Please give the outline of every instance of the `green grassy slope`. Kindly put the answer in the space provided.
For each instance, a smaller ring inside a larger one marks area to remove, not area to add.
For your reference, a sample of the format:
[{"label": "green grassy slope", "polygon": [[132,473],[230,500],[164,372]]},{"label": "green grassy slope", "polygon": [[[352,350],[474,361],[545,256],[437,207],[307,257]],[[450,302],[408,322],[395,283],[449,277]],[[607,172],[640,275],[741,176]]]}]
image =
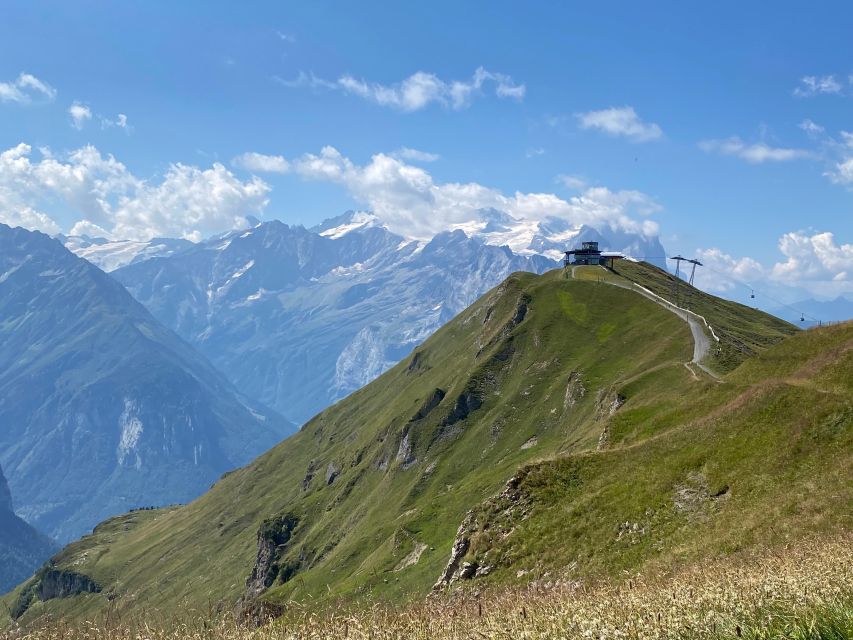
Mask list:
[{"label": "green grassy slope", "polygon": [[[257,554],[257,532],[266,519],[284,516],[294,526],[287,540],[265,524],[266,537],[278,543],[268,600],[424,596],[444,568],[460,521],[478,504],[468,559],[497,567],[485,580],[510,580],[518,567],[543,570],[571,565],[578,575],[606,572],[748,545],[777,530],[792,534],[836,528],[848,520],[849,488],[838,485],[849,473],[850,402],[849,373],[851,326],[802,333],[733,372],[723,384],[694,376],[682,365],[693,355],[690,331],[681,319],[635,293],[592,281],[567,280],[559,270],[544,275],[516,274],[445,326],[408,358],[373,383],[314,418],[301,431],[247,467],[227,475],[205,495],[186,507],[130,514],[111,520],[55,557],[56,567],[85,575],[101,585],[102,593],[33,604],[21,620],[26,622],[46,613],[84,617],[103,610],[160,612],[164,616],[217,603],[231,606],[243,594]],[[509,523],[491,499],[521,467],[520,495],[506,509],[521,509],[528,517]],[[766,315],[741,307],[739,321],[768,333],[781,331]],[[794,384],[803,354],[816,348],[824,357],[803,384]],[[687,511],[668,509],[678,491],[689,497]],[[634,535],[633,523],[645,523],[654,534]],[[503,542],[488,531],[516,529]],[[796,496],[808,496],[806,513],[797,508]],[[815,464],[821,455],[835,464],[826,468]],[[20,589],[5,601],[17,602]]]},{"label": "green grassy slope", "polygon": [[647,263],[622,260],[614,263],[614,273],[643,286],[673,303],[703,316],[713,328],[720,340],[709,355],[707,365],[720,372],[731,371],[747,358],[795,333],[798,329],[793,325],[772,315],[735,302],[718,298],[676,279],[674,275]]}]

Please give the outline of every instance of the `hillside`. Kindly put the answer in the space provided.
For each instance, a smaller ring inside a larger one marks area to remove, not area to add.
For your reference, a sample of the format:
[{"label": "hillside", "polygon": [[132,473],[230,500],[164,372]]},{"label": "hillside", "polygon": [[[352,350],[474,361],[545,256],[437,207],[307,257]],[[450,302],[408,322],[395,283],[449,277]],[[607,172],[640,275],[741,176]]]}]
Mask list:
[{"label": "hillside", "polygon": [[[158,611],[163,616],[220,603],[228,610],[241,598],[269,601],[424,597],[438,580],[501,584],[555,574],[576,578],[612,575],[645,567],[665,567],[747,548],[794,540],[810,532],[834,532],[850,526],[853,351],[853,327],[846,325],[799,333],[765,349],[761,344],[764,333],[794,331],[744,306],[715,315],[706,308],[709,321],[752,340],[754,355],[719,381],[684,367],[694,353],[691,332],[683,319],[633,291],[553,271],[541,276],[517,273],[450,322],[389,372],[310,421],[300,432],[244,468],[227,475],[206,494],[186,507],[128,514],[109,521],[56,556],[53,571],[85,575],[102,593],[42,601],[33,597],[44,574],[6,598],[25,624],[46,613],[78,617],[94,615],[110,603],[111,612]],[[656,276],[649,266],[636,265],[649,278]]]},{"label": "hillside", "polygon": [[349,228],[344,218],[313,231],[272,221],[209,240],[173,256],[146,260],[111,272],[159,321],[199,349],[245,394],[267,404],[299,424],[386,371],[450,319],[514,271],[540,272],[555,265],[540,255],[532,258],[515,255],[504,247],[489,246],[460,232],[439,234],[426,245],[408,241],[378,226]]},{"label": "hillside", "polygon": [[4,593],[28,578],[43,564],[56,549],[56,545],[25,522],[15,515],[11,496],[5,476],[0,467],[0,593]]},{"label": "hillside", "polygon": [[0,224],[0,458],[20,515],[40,530],[63,542],[77,538],[103,519],[132,508],[186,502],[199,495],[225,472],[244,464],[295,429],[274,412],[240,395],[198,352],[160,324],[114,280],[46,235]]}]

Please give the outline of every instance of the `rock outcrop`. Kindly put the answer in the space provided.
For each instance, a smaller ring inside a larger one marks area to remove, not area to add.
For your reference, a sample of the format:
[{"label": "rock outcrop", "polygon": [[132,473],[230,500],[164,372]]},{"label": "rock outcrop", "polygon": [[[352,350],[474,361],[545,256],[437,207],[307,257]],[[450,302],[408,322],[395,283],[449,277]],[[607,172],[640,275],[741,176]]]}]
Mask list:
[{"label": "rock outcrop", "polygon": [[272,585],[281,573],[280,560],[285,547],[291,539],[294,530],[298,524],[298,518],[290,513],[266,520],[260,526],[257,535],[257,552],[255,564],[246,584],[246,595],[249,600],[255,598]]}]

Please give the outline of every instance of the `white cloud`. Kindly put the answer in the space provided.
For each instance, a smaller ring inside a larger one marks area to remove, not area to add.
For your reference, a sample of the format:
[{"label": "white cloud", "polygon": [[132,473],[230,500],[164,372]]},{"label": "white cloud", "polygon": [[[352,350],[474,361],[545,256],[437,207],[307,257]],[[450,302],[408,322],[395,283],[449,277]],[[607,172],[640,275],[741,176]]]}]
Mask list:
[{"label": "white cloud", "polygon": [[475,96],[481,94],[487,85],[493,85],[495,96],[522,101],[526,93],[526,85],[516,84],[511,77],[505,74],[488,71],[482,67],[478,67],[469,81],[444,81],[435,74],[421,71],[415,73],[398,83],[389,85],[358,79],[348,74],[342,76],[333,82],[301,71],[295,80],[285,80],[274,76],[275,81],[290,88],[305,87],[338,90],[366,99],[379,105],[407,112],[419,111],[434,103],[456,110],[468,107]]},{"label": "white cloud", "polygon": [[817,124],[809,119],[805,119],[797,126],[801,129],[811,135],[815,135],[823,133],[826,129],[822,126]]},{"label": "white cloud", "polygon": [[567,175],[566,174],[557,176],[557,181],[569,189],[579,191],[585,189],[587,186],[587,181],[583,177],[575,175]]},{"label": "white cloud", "polygon": [[842,88],[840,83],[836,79],[834,75],[827,75],[825,76],[805,76],[801,78],[800,85],[793,90],[793,94],[798,97],[808,97],[820,94],[836,94],[840,93]]},{"label": "white cloud", "polygon": [[67,109],[70,117],[72,127],[78,130],[82,130],[86,122],[92,118],[92,113],[90,107],[76,101]]},{"label": "white cloud", "polygon": [[576,114],[581,129],[596,129],[613,136],[624,136],[634,142],[644,142],[661,138],[663,133],[659,125],[642,121],[632,107],[626,106],[619,108],[612,108]]},{"label": "white cloud", "polygon": [[88,220],[83,219],[75,223],[70,230],[68,235],[77,236],[88,236],[94,238],[99,238],[114,239],[111,233],[102,227]]},{"label": "white cloud", "polygon": [[696,253],[696,258],[704,265],[697,268],[695,281],[698,287],[708,291],[717,292],[726,292],[734,289],[742,283],[764,278],[765,269],[759,262],[749,257],[736,258],[717,248],[710,249],[699,249]]},{"label": "white cloud", "polygon": [[55,99],[56,93],[55,89],[43,81],[28,73],[21,72],[16,80],[9,82],[0,82],[0,102],[12,102],[22,104],[29,104],[35,99],[41,99],[45,101],[51,101]]},{"label": "white cloud", "polygon": [[317,76],[312,72],[308,72],[300,71],[295,79],[289,80],[276,75],[272,76],[272,80],[277,83],[288,88],[305,88],[334,90],[339,88],[339,84],[324,79]]},{"label": "white cloud", "polygon": [[848,157],[834,164],[834,168],[824,174],[834,183],[844,185],[853,185],[853,157]]},{"label": "white cloud", "polygon": [[525,158],[529,159],[543,155],[546,153],[545,149],[541,147],[536,148],[532,148],[528,149],[525,153]]},{"label": "white cloud", "polygon": [[296,42],[296,38],[292,35],[278,30],[276,33],[280,40],[284,42],[289,44],[293,44]]},{"label": "white cloud", "polygon": [[396,158],[418,162],[434,162],[440,159],[440,155],[407,147],[402,147],[392,154]]},{"label": "white cloud", "polygon": [[235,157],[232,161],[233,165],[249,171],[261,173],[278,173],[283,174],[289,172],[290,166],[288,162],[283,156],[277,155],[268,155],[255,152],[247,152]]},{"label": "white cloud", "polygon": [[245,215],[261,212],[266,205],[269,186],[257,177],[243,183],[218,162],[206,170],[180,164],[173,164],[158,183],[137,178],[121,163],[111,156],[104,157],[92,146],[83,147],[62,157],[43,153],[39,161],[32,160],[32,148],[24,143],[0,153],[0,220],[56,233],[60,227],[42,210],[55,206],[80,216],[80,229],[98,227],[116,238],[145,239],[156,236],[175,236],[196,240],[224,229],[237,228],[245,224]]},{"label": "white cloud", "polygon": [[566,200],[552,193],[523,193],[505,194],[498,190],[476,183],[436,183],[430,174],[422,168],[410,165],[390,155],[376,153],[366,165],[357,165],[333,147],[327,146],[318,154],[306,154],[290,163],[293,171],[305,179],[331,182],[342,185],[359,204],[367,206],[393,231],[410,238],[428,239],[440,231],[479,219],[479,210],[492,208],[503,211],[518,219],[534,222],[553,216],[564,219],[574,224],[607,225],[617,229],[653,235],[658,231],[657,223],[646,217],[660,209],[652,199],[637,191],[613,191],[600,187],[585,189],[581,194]]},{"label": "white cloud", "polygon": [[[76,215],[74,231],[123,239],[146,239],[156,236],[184,237],[194,241],[224,230],[244,226],[247,214],[260,214],[268,203],[269,186],[257,176],[243,182],[217,162],[207,169],[180,164],[172,165],[162,177],[148,180],[138,178],[114,157],[102,155],[94,146],[85,146],[69,154],[53,154],[46,148],[37,159],[29,145],[21,144],[0,154],[0,220],[56,233],[60,228],[47,212],[55,210]],[[601,187],[582,187],[576,196],[566,199],[549,192],[505,192],[476,183],[436,182],[428,171],[393,155],[379,153],[360,166],[332,147],[324,147],[319,154],[307,154],[289,161],[283,157],[249,153],[239,157],[257,169],[286,170],[303,178],[342,185],[353,199],[371,209],[390,229],[407,237],[425,240],[456,225],[481,221],[481,209],[499,209],[532,227],[549,217],[558,217],[575,225],[586,224],[654,235],[658,231],[657,223],[648,217],[661,208],[645,194],[635,191],[614,191]]]},{"label": "white cloud", "polygon": [[99,117],[102,129],[113,128],[113,127],[121,129],[130,134],[133,130],[128,121],[126,114],[118,113],[115,120],[104,117]]},{"label": "white cloud", "polygon": [[243,183],[218,162],[209,169],[203,170],[197,167],[180,164],[171,165],[159,186],[143,184],[129,197],[121,198],[110,216],[113,223],[112,233],[115,237],[133,239],[160,236],[177,236],[196,241],[224,229],[239,228],[246,224],[245,216],[250,213],[259,213],[265,208],[270,187],[257,177]]},{"label": "white cloud", "polygon": [[805,290],[817,295],[832,296],[853,292],[853,244],[837,244],[832,232],[814,232],[798,231],[784,234],[779,240],[778,247],[784,259],[766,267],[750,257],[735,258],[715,248],[699,250],[696,255],[706,268],[697,270],[697,284],[701,287],[713,291],[727,291],[739,286],[749,286],[758,281],[769,283],[774,287]]},{"label": "white cloud", "polygon": [[750,163],[757,164],[770,161],[775,162],[787,161],[810,156],[809,152],[805,150],[792,148],[772,147],[762,142],[749,144],[744,142],[739,137],[732,137],[722,140],[708,140],[699,143],[699,147],[704,151],[710,153],[715,152],[740,158]]},{"label": "white cloud", "polygon": [[772,275],[777,280],[811,281],[828,279],[834,282],[846,282],[849,288],[853,282],[853,244],[837,244],[832,232],[815,233],[811,235],[803,231],[787,233],[778,242],[779,249],[786,258],[786,262],[774,264]]}]

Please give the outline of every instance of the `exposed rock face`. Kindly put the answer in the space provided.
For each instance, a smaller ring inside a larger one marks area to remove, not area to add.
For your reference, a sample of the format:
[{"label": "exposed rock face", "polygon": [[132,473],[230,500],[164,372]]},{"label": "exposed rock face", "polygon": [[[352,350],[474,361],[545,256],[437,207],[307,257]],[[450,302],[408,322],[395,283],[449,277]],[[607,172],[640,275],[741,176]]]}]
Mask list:
[{"label": "exposed rock face", "polygon": [[38,572],[23,589],[10,609],[10,616],[14,619],[20,618],[30,607],[35,598],[43,602],[54,599],[72,597],[84,593],[100,593],[103,588],[88,576],[76,572],[58,569],[52,566],[47,566]]},{"label": "exposed rock face", "polygon": [[522,489],[522,484],[531,467],[524,467],[509,479],[501,493],[487,500],[475,510],[469,511],[458,528],[447,565],[434,586],[434,591],[449,586],[460,580],[468,580],[488,575],[498,564],[490,547],[491,541],[503,539],[511,533],[516,522],[526,517],[531,509],[530,499]]},{"label": "exposed rock face", "polygon": [[624,404],[628,400],[625,396],[618,392],[613,388],[599,389],[596,398],[596,410],[600,417],[605,417],[610,416],[616,413]]},{"label": "exposed rock face", "polygon": [[46,601],[57,598],[64,598],[85,593],[101,593],[101,587],[94,581],[86,575],[68,571],[53,569],[48,569],[41,578],[38,589],[38,596],[41,601]]},{"label": "exposed rock face", "polygon": [[341,471],[339,466],[332,460],[327,466],[325,477],[326,484],[331,485],[337,478],[340,474]]},{"label": "exposed rock face", "polygon": [[567,383],[564,399],[564,410],[570,409],[572,407],[585,395],[586,390],[582,380],[581,373],[577,371],[573,371],[569,376]]},{"label": "exposed rock face", "polygon": [[444,570],[433,587],[434,591],[449,585],[459,577],[462,561],[470,546],[470,530],[474,522],[474,511],[469,511],[458,528],[454,542],[452,546],[449,560]]},{"label": "exposed rock face", "polygon": [[398,451],[396,456],[396,460],[406,466],[411,464],[416,460],[413,456],[413,449],[410,437],[408,426],[404,429]]},{"label": "exposed rock face", "polygon": [[279,575],[281,569],[279,562],[283,549],[291,539],[293,532],[298,523],[298,519],[292,514],[287,514],[264,521],[258,531],[257,538],[257,554],[255,564],[246,584],[246,594],[248,598],[255,598],[272,585]]}]

